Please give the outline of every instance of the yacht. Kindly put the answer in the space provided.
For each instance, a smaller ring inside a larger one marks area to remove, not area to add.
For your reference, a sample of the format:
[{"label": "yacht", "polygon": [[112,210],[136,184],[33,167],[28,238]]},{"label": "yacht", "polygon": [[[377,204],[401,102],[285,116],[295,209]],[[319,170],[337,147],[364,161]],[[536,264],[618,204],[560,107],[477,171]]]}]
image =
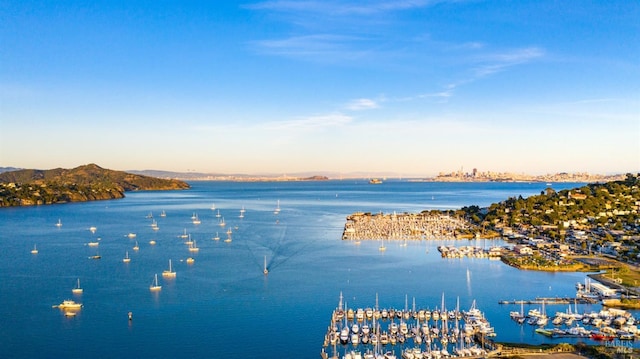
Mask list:
[{"label": "yacht", "polygon": [[153,292],[160,291],[162,287],[158,284],[158,278],[156,273],[154,279],[154,280],[152,284],[150,285],[149,290]]},{"label": "yacht", "polygon": [[175,278],[176,276],[176,272],[172,270],[172,262],[170,258],[169,261],[169,269],[163,271],[162,276],[168,278]]},{"label": "yacht", "polygon": [[75,301],[71,300],[64,300],[61,304],[53,306],[54,308],[67,309],[80,309],[83,305],[80,303],[76,303]]},{"label": "yacht", "polygon": [[83,289],[80,286],[80,282],[78,277],[77,281],[77,285],[76,287],[72,289],[72,293],[75,294],[81,294],[83,293]]}]

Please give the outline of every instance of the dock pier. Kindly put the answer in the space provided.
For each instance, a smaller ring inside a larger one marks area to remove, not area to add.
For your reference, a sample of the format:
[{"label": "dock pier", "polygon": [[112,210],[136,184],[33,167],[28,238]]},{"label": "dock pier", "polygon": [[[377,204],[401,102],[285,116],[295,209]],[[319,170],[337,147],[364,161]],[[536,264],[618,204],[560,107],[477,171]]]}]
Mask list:
[{"label": "dock pier", "polygon": [[592,298],[578,297],[573,298],[569,297],[539,297],[529,300],[501,300],[497,303],[507,305],[518,304],[576,304],[593,304],[598,303],[598,300]]}]

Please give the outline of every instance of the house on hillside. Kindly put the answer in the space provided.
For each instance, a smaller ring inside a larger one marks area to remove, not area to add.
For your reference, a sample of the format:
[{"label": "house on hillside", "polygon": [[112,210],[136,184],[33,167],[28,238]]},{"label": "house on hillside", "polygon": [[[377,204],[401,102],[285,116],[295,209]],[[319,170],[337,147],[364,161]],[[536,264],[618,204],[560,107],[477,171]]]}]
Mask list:
[{"label": "house on hillside", "polygon": [[533,255],[533,249],[530,247],[526,245],[517,245],[515,246],[514,246],[513,250],[516,254],[523,255]]}]

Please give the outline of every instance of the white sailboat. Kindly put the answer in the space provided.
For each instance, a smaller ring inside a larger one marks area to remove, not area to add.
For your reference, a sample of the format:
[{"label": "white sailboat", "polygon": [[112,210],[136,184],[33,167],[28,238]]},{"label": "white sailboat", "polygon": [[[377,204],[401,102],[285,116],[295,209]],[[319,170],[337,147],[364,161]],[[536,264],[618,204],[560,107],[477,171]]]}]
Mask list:
[{"label": "white sailboat", "polygon": [[32,250],[31,251],[32,254],[37,254],[38,252],[38,251],[35,244],[34,245],[34,246]]},{"label": "white sailboat", "polygon": [[194,239],[189,247],[189,251],[191,252],[195,252],[199,251],[199,249],[196,245],[196,241]]},{"label": "white sailboat", "polygon": [[195,224],[200,224],[201,222],[197,214],[194,213],[194,217],[192,217],[192,223]]},{"label": "white sailboat", "polygon": [[138,251],[139,249],[138,243],[136,240],[135,245],[133,248],[134,251]]},{"label": "white sailboat", "polygon": [[61,219],[60,218],[56,224],[57,227],[61,227],[62,225]]},{"label": "white sailboat", "polygon": [[125,256],[122,261],[125,263],[129,263],[131,260],[128,254],[128,251],[126,251]]},{"label": "white sailboat", "polygon": [[78,277],[77,281],[77,285],[76,287],[72,289],[72,293],[75,294],[82,294],[83,292],[83,290],[80,286],[80,281]]},{"label": "white sailboat", "polygon": [[162,217],[166,217],[166,213],[163,209],[160,215]]},{"label": "white sailboat", "polygon": [[183,234],[180,235],[180,238],[188,238],[188,236],[186,228],[185,227]]},{"label": "white sailboat", "polygon": [[264,256],[264,267],[263,272],[266,276],[269,272],[267,266],[266,256]]},{"label": "white sailboat", "polygon": [[169,269],[163,271],[162,276],[168,278],[175,278],[176,276],[176,272],[172,270],[172,262],[170,258],[169,261]]},{"label": "white sailboat", "polygon": [[215,237],[213,237],[213,240],[217,241],[221,240],[220,239],[218,232],[217,231]]},{"label": "white sailboat", "polygon": [[379,248],[379,251],[386,251],[386,246],[385,248],[384,242],[385,241],[381,240],[381,244]]},{"label": "white sailboat", "polygon": [[277,200],[277,205],[274,211],[274,214],[279,214],[281,210],[280,207],[280,202],[281,201]]},{"label": "white sailboat", "polygon": [[221,216],[220,212],[221,211],[217,210],[216,218],[220,218]]},{"label": "white sailboat", "polygon": [[154,279],[153,283],[150,286],[150,291],[154,292],[156,291],[160,291],[162,287],[158,284],[158,277],[156,273]]},{"label": "white sailboat", "polygon": [[211,210],[216,210],[216,207],[214,202],[211,207]]}]

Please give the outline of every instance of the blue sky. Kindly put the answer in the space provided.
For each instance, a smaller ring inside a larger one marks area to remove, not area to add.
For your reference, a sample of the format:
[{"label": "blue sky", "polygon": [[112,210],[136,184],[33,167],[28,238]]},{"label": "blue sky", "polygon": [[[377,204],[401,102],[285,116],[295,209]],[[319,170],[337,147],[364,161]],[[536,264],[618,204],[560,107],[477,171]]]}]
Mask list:
[{"label": "blue sky", "polygon": [[640,170],[640,1],[431,1],[427,0],[315,1],[118,1],[0,1],[0,166],[48,169],[93,163],[116,170],[150,169],[226,173],[275,174],[330,171],[338,173],[395,173],[405,176],[428,176],[460,169],[538,174],[561,172],[622,173]]}]

